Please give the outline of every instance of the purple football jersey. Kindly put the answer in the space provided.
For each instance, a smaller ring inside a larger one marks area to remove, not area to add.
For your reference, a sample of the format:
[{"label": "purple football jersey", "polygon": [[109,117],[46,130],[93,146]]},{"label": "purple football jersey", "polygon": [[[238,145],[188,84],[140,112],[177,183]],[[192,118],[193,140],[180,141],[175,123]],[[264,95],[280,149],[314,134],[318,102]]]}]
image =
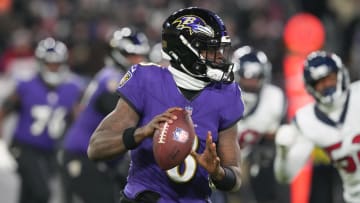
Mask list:
[{"label": "purple football jersey", "polygon": [[96,99],[104,92],[116,91],[115,90],[123,74],[119,70],[111,66],[109,66],[104,68],[96,75],[94,79],[89,85],[85,93],[81,104],[85,106],[78,117],[69,129],[65,136],[64,144],[64,148],[70,151],[79,153],[86,154],[90,138],[92,134],[98,125],[105,116],[97,110],[96,111],[95,105]]},{"label": "purple football jersey", "polygon": [[[193,149],[201,154],[205,148],[207,132],[211,130],[214,142],[218,142],[218,132],[227,128],[235,124],[242,116],[244,108],[239,87],[235,83],[225,84],[211,84],[201,91],[196,97],[191,100],[186,99],[178,89],[172,76],[168,69],[153,65],[135,65],[127,72],[121,81],[118,90],[119,94],[128,102],[141,117],[138,126],[142,126],[146,124],[155,116],[163,112],[171,107],[180,107],[185,109],[190,112],[194,125],[197,136],[194,143]],[[167,171],[160,170],[155,161],[152,150],[152,138],[147,138],[135,149],[131,151],[132,160],[128,178],[128,182],[125,188],[125,194],[133,199],[140,191],[149,190],[157,192],[161,194],[161,202],[204,202],[208,200],[211,193],[209,185],[209,176],[207,172],[204,168],[198,166],[194,158],[189,155],[185,160],[183,164]]]},{"label": "purple football jersey", "polygon": [[21,107],[18,113],[18,118],[19,117],[17,125],[15,129],[14,139],[21,143],[28,144],[41,149],[48,150],[54,150],[55,141],[63,135],[69,116],[74,106],[78,100],[82,90],[82,85],[78,77],[74,76],[70,76],[65,82],[53,89],[48,88],[38,74],[31,80],[19,82],[16,90],[18,95],[20,98],[20,103]]}]

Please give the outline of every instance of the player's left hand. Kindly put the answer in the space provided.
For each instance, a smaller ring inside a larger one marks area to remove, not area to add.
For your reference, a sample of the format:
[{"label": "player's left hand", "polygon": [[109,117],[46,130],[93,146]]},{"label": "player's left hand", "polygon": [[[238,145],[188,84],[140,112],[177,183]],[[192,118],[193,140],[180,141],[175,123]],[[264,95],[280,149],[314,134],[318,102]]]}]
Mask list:
[{"label": "player's left hand", "polygon": [[212,136],[210,131],[209,130],[207,137],[206,143],[206,147],[203,153],[199,154],[194,151],[191,152],[191,155],[196,159],[197,163],[198,163],[207,170],[211,177],[215,178],[216,179],[221,179],[221,175],[222,177],[224,175],[224,171],[220,164],[220,159],[217,154],[216,149],[216,145],[212,140]]}]

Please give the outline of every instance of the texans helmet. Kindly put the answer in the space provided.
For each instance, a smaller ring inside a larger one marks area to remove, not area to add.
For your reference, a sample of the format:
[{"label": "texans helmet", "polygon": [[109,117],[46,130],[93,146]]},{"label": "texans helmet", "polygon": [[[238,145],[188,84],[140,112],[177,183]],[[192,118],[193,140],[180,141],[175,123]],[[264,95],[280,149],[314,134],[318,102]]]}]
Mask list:
[{"label": "texans helmet", "polygon": [[126,71],[132,64],[128,61],[127,56],[132,55],[142,55],[144,56],[148,54],[150,50],[150,46],[148,40],[148,39],[144,33],[140,32],[134,28],[130,27],[123,27],[113,32],[113,33],[109,42],[109,54],[112,59],[118,66]]},{"label": "texans helmet", "polygon": [[220,17],[214,13],[205,9],[194,7],[181,9],[168,17],[163,24],[162,37],[162,47],[164,52],[171,58],[170,62],[173,67],[197,79],[207,82],[214,81],[219,82],[232,80],[232,67],[233,65],[228,59],[230,51],[231,41],[224,24]]},{"label": "texans helmet", "polygon": [[[271,64],[268,59],[264,52],[257,50],[252,47],[248,46],[242,46],[234,51],[232,61],[234,64],[234,73],[235,81],[239,83],[242,89],[246,92],[259,93],[261,89],[265,83],[270,81],[271,75]],[[245,82],[246,79],[250,79],[253,81],[245,84]]]},{"label": "texans helmet", "polygon": [[38,60],[40,64],[40,73],[44,81],[50,85],[55,86],[61,83],[66,77],[69,70],[68,65],[67,67],[68,51],[67,46],[63,42],[56,40],[52,37],[48,37],[48,38],[41,40],[38,44],[35,50],[35,55]]},{"label": "texans helmet", "polygon": [[[340,57],[333,53],[329,53],[324,51],[316,51],[309,54],[306,59],[304,65],[304,70],[303,75],[307,91],[319,102],[323,104],[332,104],[335,100],[339,98],[349,89],[350,79],[347,70],[344,66]],[[326,88],[323,92],[316,91],[315,86],[320,80],[330,75],[332,73],[336,73],[337,77],[337,82],[336,86]]]}]

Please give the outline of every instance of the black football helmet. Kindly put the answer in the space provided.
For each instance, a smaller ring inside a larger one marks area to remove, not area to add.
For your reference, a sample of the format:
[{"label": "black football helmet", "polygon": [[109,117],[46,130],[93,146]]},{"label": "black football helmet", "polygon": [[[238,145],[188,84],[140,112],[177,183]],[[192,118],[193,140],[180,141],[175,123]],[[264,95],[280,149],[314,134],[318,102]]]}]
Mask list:
[{"label": "black football helmet", "polygon": [[[324,51],[316,51],[309,54],[306,59],[304,65],[304,70],[303,75],[306,88],[309,93],[319,102],[326,105],[334,103],[337,99],[344,95],[345,92],[349,89],[350,79],[347,70],[344,66],[340,57],[333,53],[329,53]],[[336,86],[327,88],[323,91],[319,92],[315,90],[315,86],[318,81],[330,75],[332,73],[337,73],[337,82]]]},{"label": "black football helmet", "polygon": [[133,28],[129,27],[124,27],[113,32],[111,39],[109,41],[109,54],[112,59],[118,66],[126,71],[132,64],[128,61],[126,57],[130,55],[141,55],[145,56],[149,53],[150,49],[150,45],[149,44],[148,39],[144,33],[140,32]]},{"label": "black football helmet", "polygon": [[191,76],[206,82],[214,81],[219,82],[232,80],[232,63],[228,62],[229,51],[230,53],[231,40],[227,32],[224,24],[220,17],[214,13],[205,9],[194,7],[181,9],[168,17],[163,24],[162,39],[162,47],[164,52],[171,58],[170,62],[173,67]]},{"label": "black football helmet", "polygon": [[[232,61],[234,64],[234,73],[235,81],[239,83],[241,88],[246,92],[259,93],[261,89],[265,83],[270,81],[271,77],[271,64],[268,59],[264,52],[257,50],[252,47],[248,46],[244,46],[235,50],[233,54]],[[251,83],[243,83],[244,79],[253,79]]]},{"label": "black football helmet", "polygon": [[68,51],[67,47],[63,42],[56,40],[52,37],[48,37],[48,38],[41,40],[38,44],[35,50],[35,55],[38,60],[40,64],[40,73],[44,81],[49,84],[55,86],[61,83],[66,77],[69,70],[67,63],[68,55]]}]

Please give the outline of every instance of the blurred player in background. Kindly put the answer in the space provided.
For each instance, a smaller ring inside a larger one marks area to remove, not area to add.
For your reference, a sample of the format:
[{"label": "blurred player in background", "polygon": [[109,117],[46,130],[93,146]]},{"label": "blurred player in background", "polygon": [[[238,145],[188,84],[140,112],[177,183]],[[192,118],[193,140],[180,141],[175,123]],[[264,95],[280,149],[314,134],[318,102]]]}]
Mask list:
[{"label": "blurred player in background", "polygon": [[243,90],[242,94],[245,105],[245,110],[243,119],[239,121],[237,125],[238,129],[238,137],[243,161],[244,173],[249,179],[249,184],[245,186],[240,190],[245,199],[249,194],[247,190],[251,190],[251,192],[258,203],[277,203],[281,202],[278,196],[279,192],[277,183],[274,176],[273,165],[275,154],[274,136],[279,126],[283,120],[286,109],[286,102],[284,94],[280,88],[271,84],[271,64],[264,52],[255,49],[249,46],[244,46],[235,50],[233,54],[233,59],[235,76],[235,80]]},{"label": "blurred player in background", "polygon": [[79,78],[71,74],[67,65],[68,51],[66,45],[62,42],[49,37],[40,41],[36,47],[35,54],[39,62],[39,72],[31,78],[27,80],[18,82],[15,92],[10,95],[4,102],[0,112],[0,119],[14,111],[18,114],[18,121],[14,131],[11,150],[17,161],[18,165],[18,171],[21,178],[21,192],[20,203],[47,203],[51,196],[50,182],[53,178],[56,171],[56,160],[57,142],[61,138],[66,127],[72,116],[73,109],[81,94],[82,88]]},{"label": "blurred player in background", "polygon": [[[314,147],[318,147],[324,150],[330,158],[334,166],[338,171],[342,180],[344,190],[343,195],[346,202],[351,203],[360,202],[360,163],[359,158],[360,144],[360,127],[358,124],[358,119],[360,112],[360,95],[358,94],[360,90],[360,82],[355,82],[350,84],[347,70],[342,63],[341,59],[335,54],[322,51],[317,51],[308,55],[304,67],[304,77],[305,85],[309,93],[315,98],[315,102],[307,105],[297,111],[293,121],[289,124],[280,127],[276,135],[277,153],[275,164],[275,169],[277,180],[285,182],[291,182],[309,158]],[[330,197],[333,191],[328,191]],[[329,202],[333,202],[330,198]]]},{"label": "blurred player in background", "polygon": [[79,201],[89,203],[93,202],[96,203],[100,202],[113,203],[119,201],[119,190],[125,185],[129,162],[124,161],[119,163],[118,159],[110,163],[102,162],[93,162],[88,159],[87,154],[87,149],[91,135],[103,118],[114,109],[119,98],[115,92],[121,78],[131,65],[144,61],[150,49],[147,37],[141,32],[129,27],[124,27],[115,31],[109,41],[109,50],[105,60],[105,65],[90,83],[82,99],[81,106],[82,109],[78,117],[69,130],[66,135],[64,143],[64,167],[63,174],[66,197],[66,202],[70,203]]},{"label": "blurred player in background", "polygon": [[[10,153],[9,151],[8,144],[2,134],[4,132],[1,128],[3,126],[0,126],[0,198],[0,202],[13,203],[17,203],[18,201],[18,195],[20,182],[16,172],[17,166],[16,160],[14,158]],[[4,120],[2,111],[0,111],[0,124],[2,125]]]},{"label": "blurred player in background", "polygon": [[163,45],[159,42],[152,46],[151,50],[149,54],[149,60],[152,62],[160,65],[166,67],[170,64],[170,59],[167,55],[163,53],[162,46]]},{"label": "blurred player in background", "polygon": [[[100,160],[118,157],[131,150],[131,163],[127,185],[122,193],[121,202],[181,202],[185,203],[198,202],[208,202],[211,192],[209,185],[209,180],[219,189],[227,191],[239,189],[240,183],[240,150],[236,137],[236,122],[242,117],[243,109],[240,90],[236,84],[232,82],[232,64],[227,59],[230,49],[231,42],[226,30],[225,26],[219,16],[209,10],[193,7],[180,10],[170,15],[163,24],[162,37],[162,47],[165,53],[169,55],[171,65],[166,68],[152,64],[139,64],[132,66],[121,81],[117,91],[121,96],[116,107],[100,124],[91,137],[88,152],[89,158],[93,160]],[[166,171],[161,170],[154,159],[152,148],[152,136],[156,129],[160,129],[160,123],[176,119],[171,113],[174,109],[183,108],[191,114],[197,136],[193,146],[194,152],[185,159],[183,164]]]}]

